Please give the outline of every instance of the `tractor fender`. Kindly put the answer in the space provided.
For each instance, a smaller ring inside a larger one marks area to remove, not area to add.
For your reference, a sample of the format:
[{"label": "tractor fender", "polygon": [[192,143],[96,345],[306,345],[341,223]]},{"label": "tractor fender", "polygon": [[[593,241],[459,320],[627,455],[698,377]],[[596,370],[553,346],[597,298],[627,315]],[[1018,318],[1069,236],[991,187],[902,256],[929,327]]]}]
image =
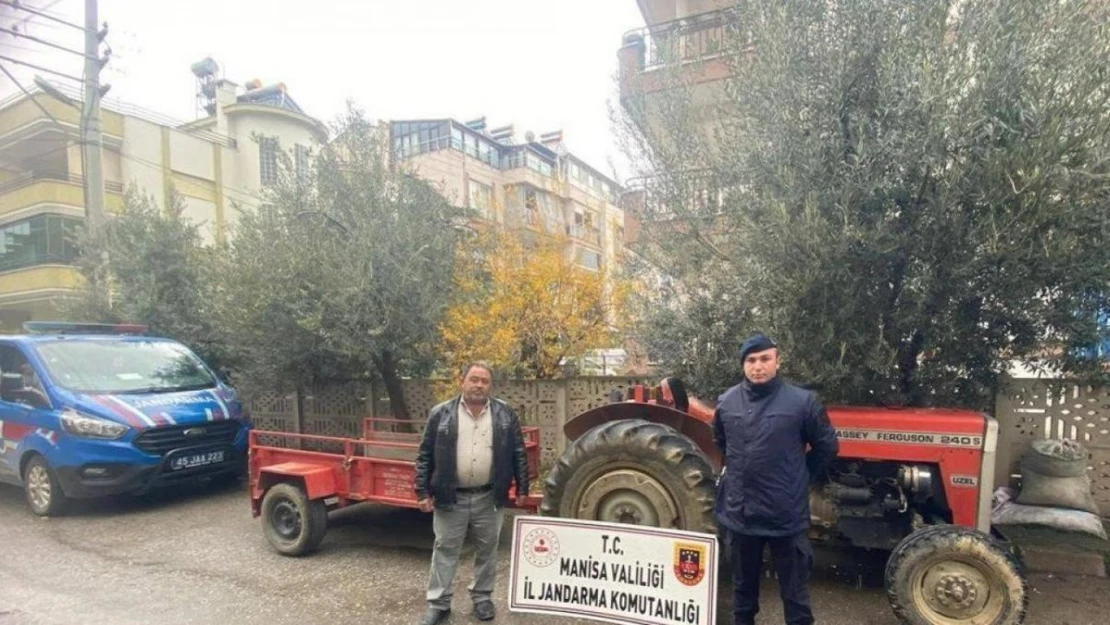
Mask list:
[{"label": "tractor fender", "polygon": [[723,465],[721,454],[714,441],[711,423],[692,415],[660,404],[630,401],[603,405],[586,411],[572,418],[563,427],[568,442],[572,442],[593,428],[607,422],[639,419],[668,426],[685,436],[698,446],[710,461],[718,473]]}]

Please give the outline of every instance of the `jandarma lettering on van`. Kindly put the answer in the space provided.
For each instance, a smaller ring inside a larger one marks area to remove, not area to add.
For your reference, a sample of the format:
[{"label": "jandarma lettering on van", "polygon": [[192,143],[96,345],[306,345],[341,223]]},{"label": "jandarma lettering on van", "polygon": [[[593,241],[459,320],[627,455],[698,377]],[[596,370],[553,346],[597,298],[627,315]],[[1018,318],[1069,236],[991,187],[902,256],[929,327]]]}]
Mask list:
[{"label": "jandarma lettering on van", "polygon": [[852,429],[837,429],[837,435],[839,439],[846,440],[906,444],[932,445],[937,446],[969,448],[982,448],[983,439],[982,435],[955,433],[939,433]]},{"label": "jandarma lettering on van", "polygon": [[183,395],[185,396],[161,397],[157,398],[139,399],[129,402],[134,408],[145,408],[155,406],[197,404],[215,403],[211,396],[201,395]]}]

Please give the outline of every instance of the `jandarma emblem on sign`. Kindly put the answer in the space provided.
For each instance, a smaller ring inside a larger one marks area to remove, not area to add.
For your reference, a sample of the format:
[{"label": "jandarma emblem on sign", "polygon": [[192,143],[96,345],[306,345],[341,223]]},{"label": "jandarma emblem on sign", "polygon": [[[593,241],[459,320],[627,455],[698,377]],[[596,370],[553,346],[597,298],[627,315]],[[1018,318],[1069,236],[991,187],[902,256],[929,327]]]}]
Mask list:
[{"label": "jandarma emblem on sign", "polygon": [[559,551],[559,544],[557,536],[551,530],[540,528],[527,533],[523,543],[523,554],[530,563],[538,567],[545,567],[550,565],[558,559]]},{"label": "jandarma emblem on sign", "polygon": [[705,547],[701,545],[682,543],[675,543],[674,570],[677,579],[683,584],[689,586],[695,586],[704,578],[705,570]]}]

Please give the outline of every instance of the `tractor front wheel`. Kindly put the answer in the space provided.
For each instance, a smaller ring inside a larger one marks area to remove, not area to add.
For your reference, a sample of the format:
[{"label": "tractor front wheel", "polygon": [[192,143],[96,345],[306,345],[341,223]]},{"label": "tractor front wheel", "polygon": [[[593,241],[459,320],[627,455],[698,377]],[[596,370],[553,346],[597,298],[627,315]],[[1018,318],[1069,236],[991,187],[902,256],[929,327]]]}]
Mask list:
[{"label": "tractor front wheel", "polygon": [[540,514],[547,516],[592,520],[714,533],[718,532],[713,512],[715,474],[706,456],[692,441],[668,426],[637,419],[613,421],[596,426],[573,442],[552,469],[544,485],[544,496]]},{"label": "tractor front wheel", "polygon": [[956,526],[944,525],[923,528],[909,535],[896,547],[887,563],[885,581],[889,601],[896,616],[906,625],[1018,625],[1024,621],[1028,599],[1028,591],[1020,564],[1014,555],[995,539],[975,530]]}]

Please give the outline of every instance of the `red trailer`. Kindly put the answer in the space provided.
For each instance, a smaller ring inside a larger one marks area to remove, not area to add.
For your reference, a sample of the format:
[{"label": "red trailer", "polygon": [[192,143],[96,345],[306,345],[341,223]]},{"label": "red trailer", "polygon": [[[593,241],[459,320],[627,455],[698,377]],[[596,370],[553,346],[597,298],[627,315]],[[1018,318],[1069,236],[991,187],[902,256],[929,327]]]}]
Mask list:
[{"label": "red trailer", "polygon": [[[424,423],[387,419],[365,418],[362,435],[358,439],[255,430],[250,432],[249,443],[250,496],[253,517],[262,516],[265,536],[275,550],[285,555],[299,556],[314,551],[326,533],[328,511],[365,501],[410,508],[418,508],[415,490],[415,462]],[[539,466],[539,427],[522,427],[530,475],[534,484]],[[529,495],[522,508],[535,513],[542,498],[537,495]],[[515,499],[515,489],[509,494]]]}]

